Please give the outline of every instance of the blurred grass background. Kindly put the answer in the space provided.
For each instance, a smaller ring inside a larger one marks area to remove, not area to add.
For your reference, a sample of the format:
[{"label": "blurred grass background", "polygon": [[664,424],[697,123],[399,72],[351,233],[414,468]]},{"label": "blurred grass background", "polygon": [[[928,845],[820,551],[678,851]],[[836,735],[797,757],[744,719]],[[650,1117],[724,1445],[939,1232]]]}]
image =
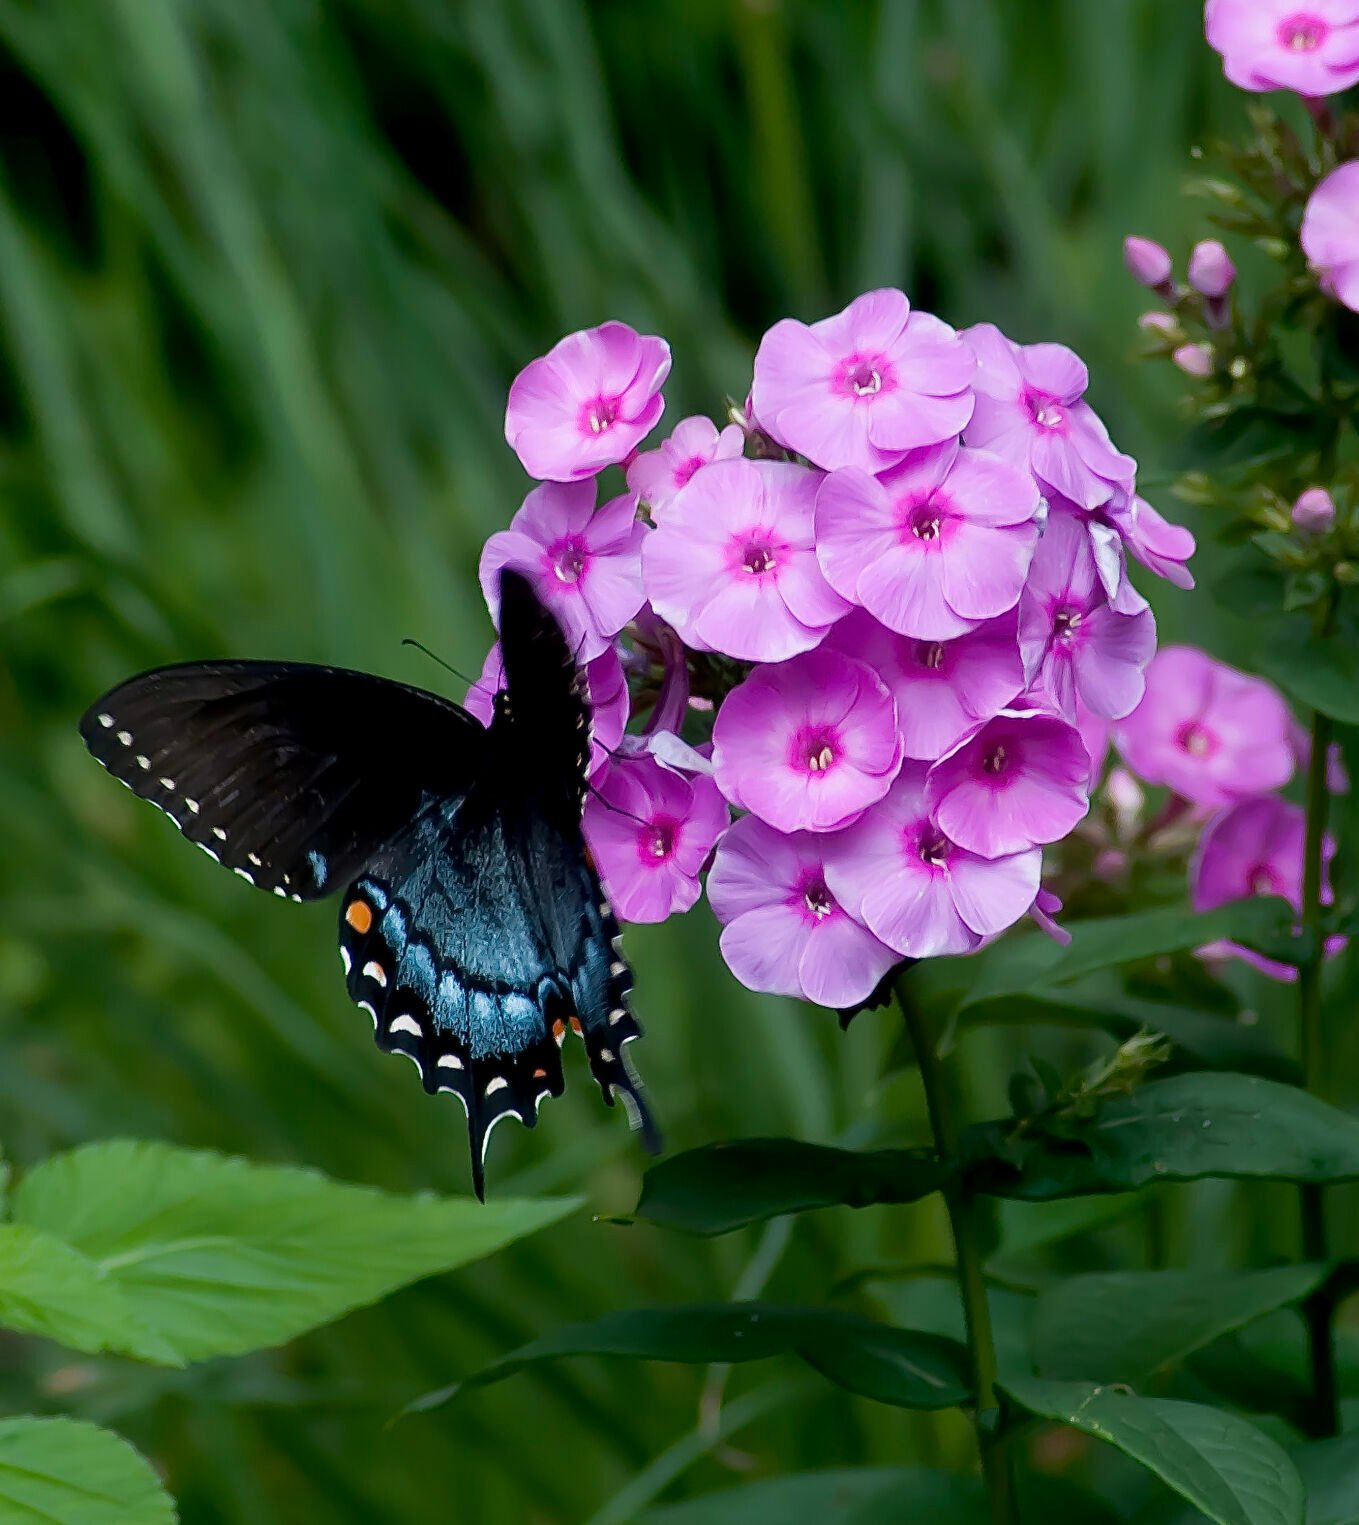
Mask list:
[{"label": "blurred grass background", "polygon": [[[1071,343],[1090,361],[1093,397],[1155,498],[1175,454],[1174,379],[1132,362],[1140,294],[1120,267],[1124,232],[1157,235],[1181,253],[1201,230],[1178,190],[1193,142],[1243,123],[1243,103],[1221,80],[1192,0],[823,0],[0,0],[0,1141],[18,1166],[82,1139],[134,1133],[298,1163],[394,1189],[466,1190],[463,1120],[377,1054],[341,988],[331,907],[280,906],[213,869],[83,756],[74,721],[95,694],[135,669],[199,655],[264,655],[349,663],[439,688],[443,677],[399,642],[410,634],[474,672],[490,635],[473,574],[481,540],[508,519],[527,486],[500,433],[512,374],[564,332],[615,315],[674,343],[668,420],[745,395],[757,335],[781,314],[819,318],[871,285],[892,283],[957,325],[989,318],[1020,339]],[[856,1268],[939,1261],[949,1244],[936,1204],[890,1214],[833,1213],[708,1244],[578,1218],[469,1272],[419,1287],[283,1352],[171,1374],[67,1357],[29,1341],[0,1343],[3,1409],[70,1408],[120,1428],[157,1459],[190,1522],[624,1521],[650,1504],[779,1470],[872,1463],[968,1464],[962,1422],[875,1409],[774,1366],[736,1374],[721,1409],[716,1380],[687,1369],[570,1363],[383,1432],[394,1408],[537,1332],[617,1305],[757,1293],[820,1300]],[[673,1147],[749,1132],[853,1142],[924,1138],[923,1115],[889,1017],[866,1016],[844,1037],[830,1015],[749,997],[719,970],[712,921],[704,909],[629,939],[648,1036],[637,1054]],[[536,1132],[497,1132],[489,1168],[493,1192],[583,1190],[602,1213],[631,1207],[644,1160],[578,1068]],[[1219,1183],[1152,1210],[1165,1255],[1222,1264],[1291,1234],[1240,1212],[1237,1189]],[[984,1032],[962,1045],[974,1108],[996,1109],[1023,1039]],[[1141,1217],[1067,1243],[1055,1265],[1146,1264]],[[1210,600],[1157,591],[1163,634],[1234,652]],[[1037,1217],[1013,1214],[1015,1243],[1045,1232]],[[1056,1053],[1078,1060],[1094,1047],[1049,1035]]]}]

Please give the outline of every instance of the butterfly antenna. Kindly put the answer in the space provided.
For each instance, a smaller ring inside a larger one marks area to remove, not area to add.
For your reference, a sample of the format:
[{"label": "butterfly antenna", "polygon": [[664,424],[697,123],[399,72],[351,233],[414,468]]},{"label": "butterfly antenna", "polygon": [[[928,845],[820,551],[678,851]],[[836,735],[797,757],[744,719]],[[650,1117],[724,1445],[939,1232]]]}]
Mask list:
[{"label": "butterfly antenna", "polygon": [[473,686],[475,680],[469,679],[466,675],[438,656],[422,643],[412,638],[404,638],[401,645],[415,648],[468,685]]},{"label": "butterfly antenna", "polygon": [[593,784],[589,784],[588,787],[591,794],[607,809],[624,816],[640,825],[645,826],[649,824],[645,819],[617,805],[605,798],[602,794]]}]

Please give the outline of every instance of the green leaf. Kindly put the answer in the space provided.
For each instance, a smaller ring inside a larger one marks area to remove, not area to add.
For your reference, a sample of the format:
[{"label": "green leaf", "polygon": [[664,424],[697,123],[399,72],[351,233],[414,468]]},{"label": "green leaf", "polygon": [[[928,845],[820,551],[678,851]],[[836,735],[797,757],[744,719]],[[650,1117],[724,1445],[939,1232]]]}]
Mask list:
[{"label": "green leaf", "polygon": [[407,1411],[422,1411],[443,1403],[465,1389],[499,1381],[534,1364],[567,1356],[596,1355],[697,1364],[740,1363],[786,1353],[796,1354],[835,1384],[876,1401],[911,1408],[936,1409],[959,1405],[970,1395],[966,1349],[955,1340],[885,1325],[850,1311],[752,1302],[680,1305],[613,1312],[595,1321],[566,1326],[523,1347],[467,1379],[418,1399]]},{"label": "green leaf", "polygon": [[1217,1525],[1304,1525],[1304,1492],[1298,1471],[1285,1452],[1260,1430],[1234,1414],[1202,1405],[1173,1400],[1140,1397],[1121,1389],[1085,1383],[1009,1378],[1002,1386],[1019,1406],[1035,1416],[1056,1420],[1111,1444],[1156,1475]]},{"label": "green leaf", "polygon": [[1320,1265],[1296,1265],[1256,1271],[1216,1273],[1168,1270],[1094,1274],[1071,1277],[1045,1290],[1037,1299],[1031,1334],[1035,1367],[1043,1377],[1134,1383],[1163,1366],[1178,1362],[1216,1339],[1280,1308],[1296,1304],[1312,1293],[1326,1278],[1327,1268]]},{"label": "green leaf", "polygon": [[[1359,1432],[1351,1432],[1344,1435],[1295,1447],[1288,1454],[1301,1476],[1306,1496],[1306,1525],[1359,1525]],[[1138,1518],[1139,1525],[1199,1525],[1202,1516],[1187,1508],[1168,1508]]]},{"label": "green leaf", "polygon": [[979,1190],[1039,1201],[1098,1192],[1133,1190],[1152,1181],[1183,1181],[1209,1177],[1261,1178],[1323,1183],[1359,1179],[1359,1121],[1297,1088],[1250,1076],[1198,1072],[1147,1083],[1129,1095],[1106,1098],[1091,1118],[1040,1118],[1022,1132],[1013,1121],[979,1125],[964,1131],[964,1151],[975,1163],[973,1180]]},{"label": "green leaf", "polygon": [[184,1364],[173,1347],[142,1324],[113,1281],[105,1277],[96,1263],[53,1236],[21,1224],[0,1224],[0,1325],[50,1338],[77,1350],[93,1353],[112,1350],[171,1365]]},{"label": "green leaf", "polygon": [[172,1525],[177,1518],[175,1507],[149,1463],[118,1435],[85,1422],[62,1418],[19,1417],[0,1420],[0,1520],[18,1525]]},{"label": "green leaf", "polygon": [[640,1218],[695,1234],[713,1235],[785,1214],[838,1205],[861,1207],[876,1204],[913,1202],[940,1188],[952,1172],[929,1152],[907,1150],[853,1151],[776,1138],[742,1140],[695,1149],[664,1160],[646,1173],[636,1214]]},{"label": "green leaf", "polygon": [[1344,724],[1359,725],[1359,649],[1348,639],[1322,639],[1313,632],[1310,621],[1294,620],[1278,623],[1271,630],[1270,639],[1261,643],[1256,657],[1261,670],[1296,700]]},{"label": "green leaf", "polygon": [[188,1360],[239,1353],[283,1342],[417,1279],[462,1265],[565,1216],[577,1206],[574,1199],[493,1202],[390,1195],[294,1168],[261,1165],[158,1143],[120,1141],[90,1145],[53,1158],[31,1171],[13,1194],[15,1220],[65,1240],[95,1264],[140,1321]]},{"label": "green leaf", "polygon": [[652,1510],[641,1516],[640,1525],[787,1525],[791,1522],[815,1520],[820,1525],[878,1525],[908,1517],[916,1525],[983,1525],[989,1517],[979,1482],[955,1474],[903,1468],[860,1468],[794,1474],[729,1489]]}]

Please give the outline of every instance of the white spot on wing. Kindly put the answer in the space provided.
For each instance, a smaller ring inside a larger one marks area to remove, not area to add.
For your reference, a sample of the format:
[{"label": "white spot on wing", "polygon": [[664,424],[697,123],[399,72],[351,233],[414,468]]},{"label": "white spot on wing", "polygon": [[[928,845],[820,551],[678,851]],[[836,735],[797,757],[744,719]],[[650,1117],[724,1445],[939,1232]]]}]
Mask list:
[{"label": "white spot on wing", "polygon": [[614,960],[610,966],[610,974],[614,976],[619,976],[627,973],[627,967],[625,963],[619,960]]},{"label": "white spot on wing", "polygon": [[386,973],[382,966],[375,961],[368,961],[362,970],[363,976],[373,980],[381,987],[385,988],[387,983]]},{"label": "white spot on wing", "polygon": [[410,1059],[423,1079],[423,1066],[419,1058],[408,1050],[402,1049],[393,1050]]},{"label": "white spot on wing", "polygon": [[484,1093],[487,1098],[500,1091],[508,1088],[509,1082],[504,1076],[494,1076],[486,1084]]},{"label": "white spot on wing", "polygon": [[117,738],[122,745],[126,746],[130,746],[132,739],[130,731],[122,730],[117,733]]},{"label": "white spot on wing", "polygon": [[160,786],[164,789],[173,792],[175,785],[174,780],[167,777],[161,777],[158,781]]},{"label": "white spot on wing", "polygon": [[185,803],[190,812],[195,815],[199,814],[200,807],[199,802],[192,798],[185,796]]},{"label": "white spot on wing", "polygon": [[233,872],[247,882],[253,885],[255,881],[252,875],[246,870],[239,867],[235,867]]},{"label": "white spot on wing", "polygon": [[263,866],[261,858],[253,852],[247,854],[248,860],[257,867]]},{"label": "white spot on wing", "polygon": [[609,1019],[610,1025],[616,1025],[625,1018],[626,1014],[625,1008],[617,1007],[612,1010],[609,1015]]},{"label": "white spot on wing", "polygon": [[281,898],[287,898],[287,892],[279,885],[272,886],[272,888],[275,895]]},{"label": "white spot on wing", "polygon": [[388,1030],[393,1034],[408,1033],[418,1037],[422,1035],[421,1027],[413,1017],[403,1014],[392,1020]]},{"label": "white spot on wing", "polygon": [[114,724],[114,718],[111,714],[103,713],[97,716],[98,723],[105,729],[111,729]]},{"label": "white spot on wing", "polygon": [[599,1050],[599,1057],[602,1062],[608,1063],[612,1063],[615,1058],[613,1051],[606,1047]]},{"label": "white spot on wing", "polygon": [[150,759],[143,754],[138,754],[135,759],[139,767],[145,771],[150,771],[151,765]]},{"label": "white spot on wing", "polygon": [[358,1009],[367,1013],[370,1017],[376,1030],[378,1020],[376,1011],[373,1005],[365,1001],[361,1001],[357,1003]]},{"label": "white spot on wing", "polygon": [[465,1067],[462,1060],[457,1054],[445,1053],[440,1055],[437,1061],[438,1067],[454,1070],[461,1070]]},{"label": "white spot on wing", "polygon": [[223,828],[219,826],[214,826],[211,833],[219,840],[225,842],[227,839],[227,831]]},{"label": "white spot on wing", "polygon": [[210,857],[215,862],[221,863],[220,857],[211,847],[204,843],[196,843],[204,853]]},{"label": "white spot on wing", "polygon": [[348,948],[341,944],[339,951],[345,975],[348,976],[351,971],[352,965],[352,959]]}]

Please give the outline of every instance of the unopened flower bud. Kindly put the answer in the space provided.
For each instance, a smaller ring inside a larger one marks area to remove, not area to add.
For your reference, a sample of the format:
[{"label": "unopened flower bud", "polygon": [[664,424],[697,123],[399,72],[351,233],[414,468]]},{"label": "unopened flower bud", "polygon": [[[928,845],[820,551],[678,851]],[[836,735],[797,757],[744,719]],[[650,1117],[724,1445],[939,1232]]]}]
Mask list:
[{"label": "unopened flower bud", "polygon": [[1107,882],[1119,880],[1126,870],[1128,862],[1126,854],[1116,849],[1107,849],[1097,856],[1093,865],[1093,872],[1096,877]]},{"label": "unopened flower bud", "polygon": [[1173,314],[1160,310],[1152,310],[1142,314],[1138,319],[1138,325],[1145,332],[1154,337],[1163,337],[1169,340],[1180,337],[1181,331],[1178,321]]},{"label": "unopened flower bud", "polygon": [[1293,525],[1307,533],[1323,533],[1334,521],[1336,512],[1334,502],[1329,492],[1325,488],[1313,487],[1303,492],[1294,503],[1291,514]]},{"label": "unopened flower bud", "polygon": [[1172,359],[1177,366],[1188,375],[1198,378],[1206,378],[1212,375],[1214,370],[1214,351],[1211,345],[1204,343],[1182,345],[1173,352]]},{"label": "unopened flower bud", "polygon": [[1127,236],[1124,242],[1124,260],[1129,273],[1142,285],[1152,290],[1164,293],[1169,290],[1173,266],[1171,255],[1164,247],[1152,240],[1136,236]]},{"label": "unopened flower bud", "polygon": [[1135,777],[1125,768],[1117,766],[1110,771],[1106,785],[1108,797],[1117,815],[1121,817],[1136,817],[1145,803],[1145,793]]},{"label": "unopened flower bud", "polygon": [[1236,278],[1236,269],[1224,245],[1219,240],[1205,240],[1196,244],[1191,252],[1188,268],[1189,283],[1202,295],[1209,298],[1221,298],[1229,291]]}]

